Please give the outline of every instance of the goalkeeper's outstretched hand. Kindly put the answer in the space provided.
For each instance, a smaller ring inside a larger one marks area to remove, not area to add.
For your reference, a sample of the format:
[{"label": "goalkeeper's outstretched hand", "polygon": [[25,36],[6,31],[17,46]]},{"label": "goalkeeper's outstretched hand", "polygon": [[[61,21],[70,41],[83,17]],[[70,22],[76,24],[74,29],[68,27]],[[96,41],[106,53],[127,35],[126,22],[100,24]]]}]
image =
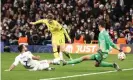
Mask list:
[{"label": "goalkeeper's outstretched hand", "polygon": [[119,52],[124,53],[125,55],[126,56],[125,52],[124,51],[120,49]]}]

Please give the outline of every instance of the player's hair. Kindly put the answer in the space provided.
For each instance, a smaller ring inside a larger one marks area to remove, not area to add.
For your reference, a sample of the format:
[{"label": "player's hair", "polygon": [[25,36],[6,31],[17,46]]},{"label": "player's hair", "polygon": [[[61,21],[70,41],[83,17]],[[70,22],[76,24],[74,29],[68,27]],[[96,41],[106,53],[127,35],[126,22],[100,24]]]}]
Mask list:
[{"label": "player's hair", "polygon": [[105,26],[106,24],[104,20],[100,20],[98,23],[98,25],[99,25],[104,28],[107,26]]},{"label": "player's hair", "polygon": [[19,52],[22,52],[23,46],[23,44],[19,45],[18,48]]},{"label": "player's hair", "polygon": [[47,16],[48,19],[54,19],[54,17],[52,13],[49,13]]}]

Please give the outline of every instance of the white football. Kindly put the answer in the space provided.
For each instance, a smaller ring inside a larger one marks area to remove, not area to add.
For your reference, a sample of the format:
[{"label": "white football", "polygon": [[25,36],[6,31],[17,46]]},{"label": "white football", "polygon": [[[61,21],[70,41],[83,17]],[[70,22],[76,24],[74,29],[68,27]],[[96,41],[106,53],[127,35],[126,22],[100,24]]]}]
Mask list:
[{"label": "white football", "polygon": [[121,60],[125,60],[126,58],[126,57],[125,53],[121,52],[118,54],[118,59]]}]

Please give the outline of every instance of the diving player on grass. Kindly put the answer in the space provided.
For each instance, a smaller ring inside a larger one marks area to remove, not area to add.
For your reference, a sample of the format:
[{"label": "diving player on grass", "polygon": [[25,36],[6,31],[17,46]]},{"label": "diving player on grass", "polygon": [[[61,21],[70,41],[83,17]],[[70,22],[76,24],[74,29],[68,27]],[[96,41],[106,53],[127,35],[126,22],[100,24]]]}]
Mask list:
[{"label": "diving player on grass", "polygon": [[113,43],[108,33],[105,29],[105,25],[104,21],[99,21],[98,25],[100,33],[99,34],[98,41],[99,49],[96,54],[88,55],[86,55],[82,57],[75,59],[74,59],[70,61],[63,61],[63,65],[74,64],[80,63],[87,60],[95,60],[96,61],[95,66],[96,67],[112,67],[116,69],[117,71],[121,70],[117,64],[116,63],[112,63],[106,62],[103,60],[106,59],[108,56],[109,51],[111,47],[112,47],[120,51],[121,52],[123,51]]},{"label": "diving player on grass", "polygon": [[[62,24],[60,24],[55,20],[53,20],[54,17],[53,16],[50,12],[47,17],[47,19],[42,19],[35,22],[30,22],[30,24],[35,25],[40,23],[45,24],[47,25],[45,26],[47,26],[49,31],[51,32],[52,36],[52,41],[53,51],[55,59],[55,63],[56,61],[58,65],[59,63],[59,61],[64,59],[63,58],[62,51],[70,60],[71,58],[71,57],[69,53],[68,53],[64,50],[65,48],[64,49],[65,45],[65,37],[66,36],[70,44],[71,42],[71,40],[68,34],[65,29],[60,25]],[[58,50],[57,52],[58,47],[60,47],[60,52],[58,55]],[[65,36],[63,35],[65,34]]]},{"label": "diving player on grass", "polygon": [[19,45],[18,49],[20,52],[20,54],[16,57],[14,62],[13,63],[10,67],[9,69],[5,70],[6,71],[11,71],[12,70],[20,63],[27,69],[31,70],[30,71],[45,70],[53,70],[55,69],[48,66],[51,64],[53,64],[53,61],[47,60],[43,60],[39,61],[40,57],[41,56],[35,56],[29,51],[27,51],[27,47],[26,46],[22,44],[23,45]]}]

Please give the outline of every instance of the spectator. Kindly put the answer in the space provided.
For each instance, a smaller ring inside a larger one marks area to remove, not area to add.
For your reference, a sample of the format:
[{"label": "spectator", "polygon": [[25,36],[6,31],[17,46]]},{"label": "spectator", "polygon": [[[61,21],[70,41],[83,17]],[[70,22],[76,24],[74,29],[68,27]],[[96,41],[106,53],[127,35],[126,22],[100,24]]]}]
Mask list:
[{"label": "spectator", "polygon": [[77,34],[75,38],[74,39],[74,43],[83,44],[84,44],[84,35],[82,34]]},{"label": "spectator", "polygon": [[117,44],[126,44],[127,42],[126,38],[124,36],[122,32],[120,35],[120,38],[117,39]]},{"label": "spectator", "polygon": [[85,38],[86,44],[90,44],[91,43],[91,39],[88,29],[85,31]]},{"label": "spectator", "polygon": [[24,44],[24,45],[28,45],[28,38],[26,37],[24,32],[23,32],[21,37],[19,37],[18,42],[19,45]]},{"label": "spectator", "polygon": [[[28,40],[28,44],[36,44],[40,45],[41,44],[45,41],[50,40],[51,35],[48,33],[44,33],[46,29],[47,31],[46,25],[41,25],[41,24],[34,26],[29,25],[29,22],[44,18],[46,18],[48,13],[53,13],[56,20],[58,20],[66,29],[70,28],[69,34],[73,42],[76,35],[79,34],[83,34],[85,35],[85,39],[87,43],[90,43],[90,40],[96,40],[97,40],[98,35],[96,34],[99,34],[97,22],[101,19],[105,20],[106,24],[106,28],[107,28],[109,32],[112,31],[111,37],[113,40],[119,38],[121,32],[124,33],[125,37],[126,37],[129,44],[132,43],[132,33],[133,27],[132,29],[133,15],[133,9],[130,4],[125,7],[122,5],[126,5],[123,3],[126,3],[125,0],[50,0],[11,0],[4,0],[3,2],[2,0],[1,11],[1,21],[2,31],[6,34],[1,33],[2,40],[7,44],[5,45],[10,45],[10,43],[14,43],[19,37],[22,31],[24,31],[27,36]],[[38,43],[34,43],[34,40],[36,36],[37,42]],[[89,33],[87,35],[86,33],[88,29]],[[116,31],[116,35],[115,36],[114,31]],[[90,37],[90,39],[89,40],[89,35]]]}]

